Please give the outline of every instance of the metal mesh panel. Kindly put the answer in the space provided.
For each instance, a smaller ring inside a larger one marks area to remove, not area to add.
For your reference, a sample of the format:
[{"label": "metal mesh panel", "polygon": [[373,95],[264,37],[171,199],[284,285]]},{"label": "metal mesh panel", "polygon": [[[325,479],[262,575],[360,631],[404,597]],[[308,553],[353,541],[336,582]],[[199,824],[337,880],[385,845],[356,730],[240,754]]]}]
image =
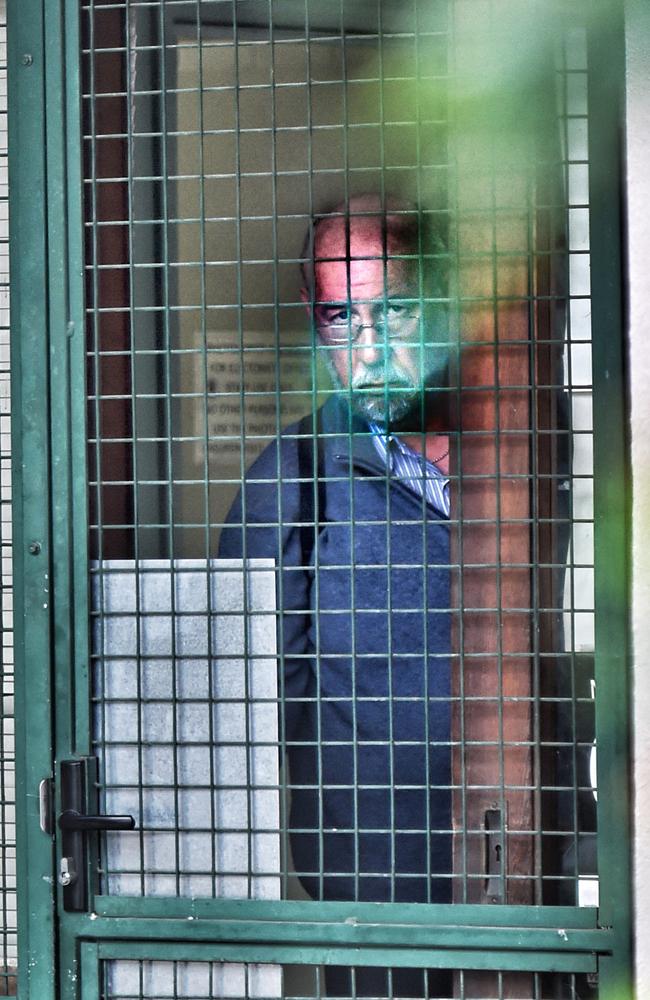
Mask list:
[{"label": "metal mesh panel", "polygon": [[[593,715],[594,583],[592,365],[590,285],[589,266],[589,198],[587,132],[588,122],[586,32],[575,28],[567,37],[560,68],[566,114],[563,120],[565,165],[567,182],[568,281],[569,301],[564,368],[571,406],[569,422],[572,445],[571,477],[567,484],[570,498],[571,538],[568,551],[563,605],[564,611],[565,648],[571,655],[571,672],[560,692],[566,698],[571,720],[567,732],[575,736],[573,747],[561,747],[559,751],[573,759],[560,770],[569,785],[573,775],[573,845],[571,849],[573,872],[578,878],[577,901],[583,904],[598,903],[595,851],[595,820],[592,801],[579,802],[579,786],[596,785],[595,744],[589,748],[589,742],[595,739]],[[584,810],[592,810],[588,818]]]},{"label": "metal mesh panel", "polygon": [[16,991],[17,941],[16,936],[15,799],[15,782],[13,652],[13,626],[12,579],[10,397],[8,229],[6,57],[6,7],[4,1],[0,5],[0,565],[0,629],[2,640],[0,675],[2,687],[2,707],[0,721],[0,995],[14,995]]},{"label": "metal mesh panel", "polygon": [[[272,640],[264,651],[278,666],[270,753],[281,768],[277,871],[283,897],[400,901],[558,903],[594,902],[594,798],[589,770],[592,720],[593,556],[585,46],[581,26],[542,33],[526,73],[516,58],[517,34],[501,2],[330,3],[188,2],[83,4],[91,545],[100,577],[117,559],[145,580],[148,560],[165,560],[173,576],[185,560],[236,560],[217,574],[197,641],[210,651],[213,611],[238,585],[248,560],[270,559],[275,569]],[[165,655],[151,657],[143,636],[149,624],[137,584],[135,640],[127,653],[104,643],[110,612],[99,602],[94,658],[96,737],[106,794],[130,796],[139,823],[123,870],[104,852],[105,892],[189,892],[179,797],[189,780],[180,767],[191,706],[178,687],[186,662],[174,624]],[[164,792],[174,800],[164,882],[149,850],[157,805],[145,757],[154,742],[167,744],[171,765]],[[194,859],[203,895],[222,895],[215,799],[209,795]],[[219,787],[216,725],[210,722],[194,777],[205,790]],[[107,745],[133,746],[132,777],[121,782],[107,755]],[[250,735],[229,741],[253,788]],[[162,620],[182,616],[173,584],[170,605],[151,610]],[[209,705],[218,701],[219,661],[211,654]],[[165,739],[147,736],[155,702]],[[146,693],[154,685],[171,676],[167,695]],[[240,662],[255,656],[244,634]],[[248,854],[255,853],[249,807]],[[233,615],[250,615],[246,596]],[[241,895],[251,896],[252,871]]]},{"label": "metal mesh panel", "polygon": [[[226,962],[217,963],[116,960],[103,963],[101,998],[107,1000],[160,1000],[168,997],[183,1000],[273,1000],[280,997],[290,1000],[308,1000],[319,997],[373,997],[379,1000],[416,996],[424,1000],[447,997],[456,1000],[468,1000],[477,996],[501,1000],[523,997],[527,1000],[557,997],[598,997],[598,991],[586,975],[497,972],[478,973],[464,970],[428,972],[424,970],[400,969],[384,970],[380,969],[286,965],[280,966]],[[481,977],[481,993],[476,993],[477,975]]]}]

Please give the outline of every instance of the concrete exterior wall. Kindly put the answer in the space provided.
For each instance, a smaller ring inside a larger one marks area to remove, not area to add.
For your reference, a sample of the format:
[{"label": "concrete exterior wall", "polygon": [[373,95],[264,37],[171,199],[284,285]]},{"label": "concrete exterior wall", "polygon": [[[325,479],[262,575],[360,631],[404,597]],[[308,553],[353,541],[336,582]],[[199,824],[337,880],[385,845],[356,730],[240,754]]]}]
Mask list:
[{"label": "concrete exterior wall", "polygon": [[629,372],[631,451],[633,495],[632,520],[633,751],[634,801],[634,860],[636,983],[638,1000],[650,998],[650,673],[650,547],[647,540],[650,523],[650,354],[648,347],[650,328],[650,6],[646,0],[629,0],[626,4],[626,133],[628,246],[629,270]]}]

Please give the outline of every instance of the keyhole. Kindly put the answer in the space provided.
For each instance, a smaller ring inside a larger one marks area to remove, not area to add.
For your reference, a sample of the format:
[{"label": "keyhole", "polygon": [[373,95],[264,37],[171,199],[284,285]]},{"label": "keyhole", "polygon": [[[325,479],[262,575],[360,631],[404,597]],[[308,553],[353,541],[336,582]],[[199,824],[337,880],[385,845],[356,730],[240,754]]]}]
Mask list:
[{"label": "keyhole", "polygon": [[502,852],[501,844],[497,843],[495,846],[495,853],[497,866],[500,870],[501,864],[501,850]]}]

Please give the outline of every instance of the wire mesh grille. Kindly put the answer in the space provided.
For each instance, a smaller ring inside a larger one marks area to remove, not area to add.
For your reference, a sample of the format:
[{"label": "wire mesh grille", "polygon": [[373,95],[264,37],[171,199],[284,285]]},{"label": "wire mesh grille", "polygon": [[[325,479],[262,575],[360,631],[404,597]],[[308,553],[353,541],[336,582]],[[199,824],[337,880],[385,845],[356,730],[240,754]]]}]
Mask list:
[{"label": "wire mesh grille", "polygon": [[[594,789],[589,767],[593,730],[593,557],[585,32],[579,25],[535,34],[537,52],[523,76],[513,27],[501,2],[324,3],[180,2],[83,4],[90,511],[95,584],[94,714],[102,793],[117,811],[133,810],[140,829],[102,853],[103,891],[252,895],[255,871],[216,861],[224,835],[215,789],[244,793],[248,865],[260,834],[278,837],[277,875],[281,896],[358,900],[553,903],[595,902]],[[213,632],[231,616],[253,621],[242,579],[255,576],[257,559],[273,560],[276,594],[259,615],[273,626],[260,651],[278,666],[268,751],[278,765],[276,825],[254,818],[247,663],[256,657],[248,625],[227,655],[242,665],[232,692],[225,692]],[[201,696],[184,694],[187,654],[180,593],[186,559],[206,583],[195,666],[206,678]],[[117,560],[131,582],[132,645],[110,645],[112,611],[102,603]],[[187,768],[194,702],[208,704],[200,758]],[[164,603],[145,607],[151,559],[166,578]],[[228,744],[247,780],[225,781],[216,751]],[[221,737],[219,727],[230,711],[245,720],[238,738]],[[182,801],[194,781],[192,810],[205,809],[198,827],[187,819]],[[496,105],[481,103],[478,66],[494,87]],[[167,845],[158,863],[150,834],[163,830]],[[217,614],[236,590],[244,603]]]},{"label": "wire mesh grille", "polygon": [[2,638],[0,657],[0,672],[2,687],[2,709],[0,720],[0,995],[14,995],[16,991],[17,941],[16,936],[15,797],[13,634],[11,499],[11,423],[10,390],[8,221],[7,152],[7,72],[6,49],[6,3],[0,2],[0,573],[0,630]]},{"label": "wire mesh grille", "polygon": [[[466,1000],[479,996],[502,1000],[519,997],[537,1000],[559,997],[596,998],[599,994],[592,978],[586,975],[497,972],[477,972],[464,970],[428,972],[424,970],[361,968],[249,964],[228,962],[216,963],[118,960],[103,962],[101,1000],[162,1000],[167,997],[182,1000],[221,1000],[227,998],[234,1000],[310,1000],[321,997],[393,999],[408,997]],[[476,992],[479,978],[481,993]]]}]

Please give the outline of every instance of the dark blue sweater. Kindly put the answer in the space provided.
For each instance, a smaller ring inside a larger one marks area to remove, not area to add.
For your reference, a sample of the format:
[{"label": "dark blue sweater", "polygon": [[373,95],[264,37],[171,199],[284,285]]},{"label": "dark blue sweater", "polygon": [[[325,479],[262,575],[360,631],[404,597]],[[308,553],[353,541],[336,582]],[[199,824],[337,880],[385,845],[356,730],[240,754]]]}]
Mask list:
[{"label": "dark blue sweater", "polygon": [[313,417],[289,428],[254,463],[222,529],[220,557],[272,557],[277,565],[278,639],[282,665],[279,682],[283,705],[283,733],[290,765],[291,797],[290,831],[294,865],[304,885],[313,898],[447,902],[451,900],[451,826],[450,679],[451,618],[448,523],[403,485],[387,477],[363,421],[351,416],[346,405],[334,397]]}]

